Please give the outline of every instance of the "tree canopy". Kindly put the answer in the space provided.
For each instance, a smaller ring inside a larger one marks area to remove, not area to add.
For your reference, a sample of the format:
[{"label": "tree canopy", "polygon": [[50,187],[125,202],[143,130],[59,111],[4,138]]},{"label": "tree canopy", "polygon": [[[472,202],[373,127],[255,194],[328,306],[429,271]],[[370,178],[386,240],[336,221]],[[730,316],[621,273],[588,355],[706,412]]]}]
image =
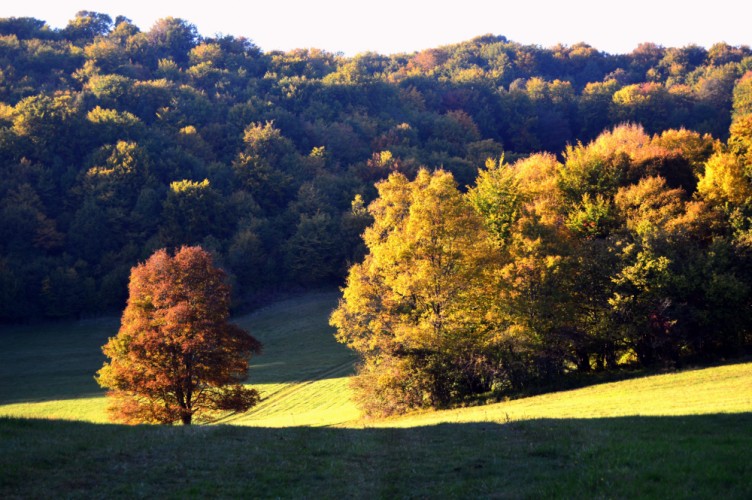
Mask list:
[{"label": "tree canopy", "polygon": [[[490,159],[471,187],[463,194],[449,172],[420,170],[412,181],[399,172],[377,184],[378,197],[367,207],[373,221],[363,235],[368,252],[363,261],[351,267],[341,301],[330,318],[339,339],[362,357],[355,380],[356,399],[368,415],[384,415],[428,406],[443,407],[482,397],[501,397],[555,382],[570,374],[634,366],[671,366],[742,355],[752,350],[749,235],[749,173],[745,169],[747,149],[734,150],[694,132],[675,129],[652,135],[636,125],[622,125],[600,135],[593,142],[567,147],[561,161],[549,154],[537,154],[510,164]],[[746,127],[732,128],[733,143],[744,142]],[[705,166],[696,176],[698,163]]]},{"label": "tree canopy", "polygon": [[[416,53],[387,55],[368,53],[348,57],[315,49],[264,52],[244,37],[201,35],[190,21],[169,17],[140,28],[126,17],[81,10],[63,29],[52,29],[42,19],[0,18],[0,275],[0,322],[22,321],[35,317],[60,318],[123,308],[129,269],[158,248],[200,245],[213,251],[232,279],[239,303],[250,303],[271,289],[339,284],[362,247],[358,236],[367,220],[352,216],[351,204],[358,194],[366,205],[377,195],[373,184],[398,171],[412,180],[420,168],[450,171],[461,191],[475,182],[477,169],[502,155],[511,162],[541,151],[558,154],[581,141],[584,145],[626,120],[639,123],[648,135],[685,129],[727,141],[732,120],[740,131],[748,110],[752,51],[747,46],[661,47],[647,42],[628,54],[606,54],[586,44],[545,48],[490,35]],[[670,177],[677,151],[689,146],[682,136],[663,157],[663,174],[669,186],[689,186],[704,169],[706,143],[698,138],[692,172],[683,179]],[[618,158],[603,159],[612,173],[621,173]],[[596,210],[597,201],[593,195],[583,212]],[[495,230],[503,232],[508,220],[498,219]]]}]

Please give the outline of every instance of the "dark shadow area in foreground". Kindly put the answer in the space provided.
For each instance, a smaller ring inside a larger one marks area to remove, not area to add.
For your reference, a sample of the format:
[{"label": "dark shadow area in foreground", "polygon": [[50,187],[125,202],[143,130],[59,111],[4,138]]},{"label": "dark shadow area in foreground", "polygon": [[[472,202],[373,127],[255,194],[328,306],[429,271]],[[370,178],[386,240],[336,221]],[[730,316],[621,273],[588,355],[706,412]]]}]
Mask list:
[{"label": "dark shadow area in foreground", "polygon": [[404,429],[250,428],[223,426],[182,428],[138,427],[0,418],[0,494],[3,498],[42,497],[54,491],[59,496],[118,496],[139,497],[168,496],[321,497],[563,497],[692,497],[749,498],[752,494],[752,464],[748,459],[752,443],[752,413],[672,417],[633,417],[602,419],[531,420],[502,424],[490,423],[452,424]]}]

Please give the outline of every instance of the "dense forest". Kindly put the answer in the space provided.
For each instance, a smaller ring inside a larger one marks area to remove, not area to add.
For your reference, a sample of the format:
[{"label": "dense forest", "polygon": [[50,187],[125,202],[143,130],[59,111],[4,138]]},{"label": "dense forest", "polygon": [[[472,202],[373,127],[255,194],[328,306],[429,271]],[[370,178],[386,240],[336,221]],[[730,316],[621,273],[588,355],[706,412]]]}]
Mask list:
[{"label": "dense forest", "polygon": [[[427,190],[455,205],[466,243],[479,251],[463,269],[476,269],[486,259],[495,259],[496,283],[506,276],[522,281],[520,289],[496,289],[528,316],[527,332],[555,332],[571,340],[574,364],[609,363],[626,352],[623,342],[601,337],[607,319],[622,318],[620,340],[636,334],[628,318],[643,310],[652,332],[674,331],[680,313],[692,319],[685,330],[689,346],[699,328],[714,325],[718,334],[710,352],[735,352],[748,343],[750,215],[752,211],[750,121],[745,118],[752,109],[752,50],[744,46],[666,48],[645,42],[629,54],[611,55],[585,44],[540,48],[489,35],[458,44],[410,54],[383,55],[370,53],[349,57],[314,49],[264,53],[249,40],[230,36],[203,37],[188,21],[166,17],[144,32],[128,19],[83,10],[62,29],[51,29],[42,19],[6,18],[0,25],[0,322],[67,317],[123,309],[130,268],[160,248],[200,243],[231,276],[237,305],[276,288],[342,283],[349,267],[383,244],[374,227],[406,230],[372,202],[387,192]],[[527,349],[540,373],[558,371],[562,365]],[[553,315],[574,314],[575,324],[541,327]],[[551,302],[523,302],[524,294],[562,294]],[[471,383],[502,379],[478,375]],[[523,377],[509,371],[505,384]],[[653,351],[639,356],[679,356]],[[360,235],[373,223],[365,244]]]}]

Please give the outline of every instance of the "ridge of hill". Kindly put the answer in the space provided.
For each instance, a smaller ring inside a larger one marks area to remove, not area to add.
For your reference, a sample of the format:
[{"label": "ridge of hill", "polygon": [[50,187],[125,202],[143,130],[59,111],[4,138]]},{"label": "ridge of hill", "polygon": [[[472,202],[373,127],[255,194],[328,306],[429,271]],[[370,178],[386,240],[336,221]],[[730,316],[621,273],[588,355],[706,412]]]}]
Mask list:
[{"label": "ridge of hill", "polygon": [[[81,10],[63,30],[52,29],[41,19],[0,17],[0,297],[0,323],[24,322],[34,318],[61,319],[122,309],[125,303],[129,269],[156,249],[199,243],[217,254],[242,300],[285,287],[328,285],[342,280],[347,265],[361,259],[360,237],[369,219],[353,213],[351,204],[356,198],[366,205],[375,197],[374,183],[397,171],[412,176],[422,167],[451,171],[460,186],[471,185],[488,158],[514,161],[540,151],[562,154],[569,144],[587,143],[624,122],[640,123],[650,136],[681,128],[727,140],[732,119],[748,112],[752,48],[721,43],[710,46],[663,47],[645,42],[629,54],[609,55],[584,43],[544,48],[489,35],[412,54],[344,56],[314,49],[266,53],[245,38],[226,35],[202,36],[190,21],[168,17],[143,30],[126,18]],[[708,157],[698,150],[692,166],[694,175]],[[674,153],[663,158],[676,169]]]}]

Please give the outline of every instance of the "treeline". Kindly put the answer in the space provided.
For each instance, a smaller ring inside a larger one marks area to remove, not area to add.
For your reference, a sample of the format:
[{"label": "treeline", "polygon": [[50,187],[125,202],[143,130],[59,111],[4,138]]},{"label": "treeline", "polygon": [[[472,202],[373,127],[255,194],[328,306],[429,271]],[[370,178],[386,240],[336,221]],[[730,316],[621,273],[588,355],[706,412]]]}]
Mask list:
[{"label": "treeline", "polygon": [[504,395],[555,383],[568,373],[615,369],[621,366],[673,366],[739,356],[752,349],[752,113],[735,120],[727,145],[686,130],[670,130],[651,136],[637,125],[623,125],[604,133],[591,143],[567,147],[560,160],[548,153],[533,155],[511,164],[490,160],[464,195],[449,172],[421,170],[413,181],[396,172],[377,185],[379,196],[368,208],[375,221],[363,235],[369,251],[363,263],[352,266],[342,300],[330,319],[340,340],[359,353],[362,360],[355,382],[357,400],[369,415],[387,415],[425,406],[443,407],[480,395]]},{"label": "treeline", "polygon": [[640,123],[649,134],[684,127],[726,140],[734,106],[748,106],[741,79],[752,67],[750,48],[728,46],[667,48],[645,43],[626,55],[607,55],[585,44],[544,48],[517,44],[500,36],[485,36],[457,45],[391,56],[368,53],[349,58],[315,49],[264,53],[247,39],[228,36],[202,37],[187,21],[166,17],[144,32],[126,18],[85,11],[77,14],[64,29],[51,29],[43,21],[24,17],[0,20],[0,322],[37,317],[55,318],[123,308],[129,269],[159,248],[201,243],[231,275],[240,299],[271,287],[338,282],[364,253],[359,236],[371,220],[364,206],[377,195],[372,184],[397,171],[413,178],[421,167],[451,171],[461,188],[471,183],[488,157],[516,160],[537,151],[560,151],[577,140],[590,141],[604,129],[626,121]]}]

